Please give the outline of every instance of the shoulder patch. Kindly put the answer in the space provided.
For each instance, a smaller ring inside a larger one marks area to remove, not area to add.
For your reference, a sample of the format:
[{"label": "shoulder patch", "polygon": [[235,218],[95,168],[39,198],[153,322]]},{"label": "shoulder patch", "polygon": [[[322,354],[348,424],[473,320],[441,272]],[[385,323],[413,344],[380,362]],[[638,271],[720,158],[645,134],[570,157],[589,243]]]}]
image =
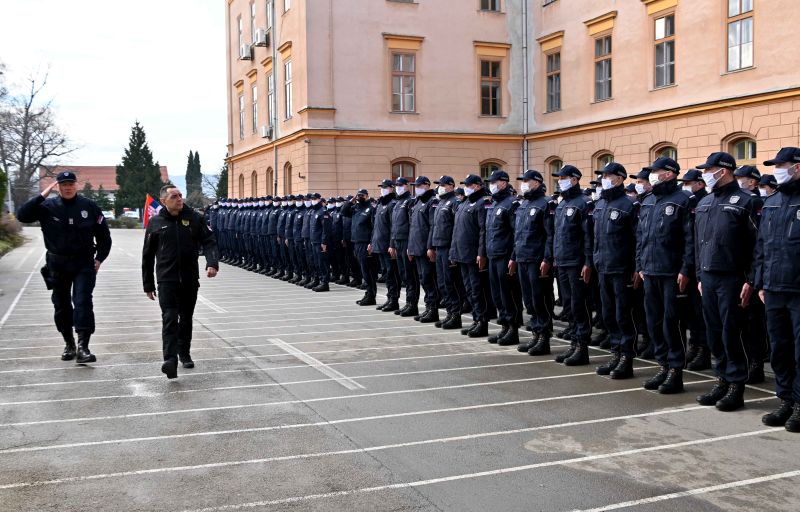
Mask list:
[{"label": "shoulder patch", "polygon": [[568,207],[566,210],[566,216],[569,217],[573,216],[575,212],[575,208],[571,207]]},{"label": "shoulder patch", "polygon": [[735,204],[738,203],[741,198],[741,197],[737,195],[733,195],[732,197],[731,195],[730,202],[731,204]]},{"label": "shoulder patch", "polygon": [[675,211],[675,207],[671,205],[667,205],[665,209],[665,213],[667,216],[671,216],[673,215]]}]

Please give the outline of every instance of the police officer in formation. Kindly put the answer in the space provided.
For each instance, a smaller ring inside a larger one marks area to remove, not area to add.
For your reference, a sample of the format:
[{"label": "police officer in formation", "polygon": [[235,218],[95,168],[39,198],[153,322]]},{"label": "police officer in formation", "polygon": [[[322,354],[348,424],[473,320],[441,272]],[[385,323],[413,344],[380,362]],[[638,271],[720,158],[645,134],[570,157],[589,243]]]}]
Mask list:
[{"label": "police officer in formation", "polygon": [[[486,182],[474,174],[463,180],[463,199],[457,198],[454,178],[442,175],[433,185],[426,176],[381,181],[381,197],[373,202],[365,188],[352,197],[323,199],[317,194],[246,200],[223,200],[209,210],[209,222],[219,233],[223,258],[228,262],[298,284],[315,283],[314,291],[327,291],[330,268],[340,283],[365,289],[360,305],[376,305],[378,267],[387,281],[387,299],[379,309],[447,329],[461,328],[462,313],[471,314],[472,322],[460,330],[462,335],[504,345],[513,345],[532,356],[549,355],[553,338],[554,290],[558,289],[562,307],[559,317],[569,325],[559,338],[570,345],[555,360],[569,366],[589,364],[593,308],[612,354],[595,372],[613,379],[633,378],[635,357],[653,358],[660,368],[642,387],[664,394],[683,392],[683,369],[700,370],[713,367],[718,381],[696,400],[725,412],[743,407],[745,384],[763,381],[763,362],[769,359],[775,372],[779,408],[762,418],[765,424],[800,432],[800,268],[794,256],[800,247],[800,148],[785,148],[764,165],[776,166],[775,177],[762,176],[754,166],[738,167],[729,153],[712,153],[705,163],[680,176],[680,167],[673,159],[663,156],[631,177],[636,181],[626,187],[627,169],[614,162],[595,172],[600,178],[589,196],[580,188],[581,170],[568,164],[557,171],[558,193],[549,197],[542,174],[532,169],[519,176],[520,192],[516,192],[506,171],[494,171]],[[259,236],[252,237],[246,210],[261,209]],[[292,221],[288,234],[275,236],[271,225],[288,214]],[[523,308],[529,315],[530,338],[520,340]],[[500,330],[490,335],[488,327],[495,306]],[[284,258],[279,247],[284,244],[293,247]],[[332,258],[331,246],[341,251],[341,257]],[[405,304],[400,308],[401,288],[405,288]],[[637,345],[637,338],[653,341]],[[448,314],[439,320],[440,307]],[[424,310],[419,306],[421,288]]]}]

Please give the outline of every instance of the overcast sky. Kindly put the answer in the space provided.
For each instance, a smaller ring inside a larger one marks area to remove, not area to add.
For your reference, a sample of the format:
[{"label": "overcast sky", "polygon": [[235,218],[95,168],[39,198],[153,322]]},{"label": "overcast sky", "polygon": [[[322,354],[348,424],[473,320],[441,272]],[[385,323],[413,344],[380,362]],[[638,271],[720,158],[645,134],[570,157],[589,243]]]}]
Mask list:
[{"label": "overcast sky", "polygon": [[63,163],[78,165],[115,165],[120,162],[133,124],[137,120],[142,124],[155,159],[168,166],[170,175],[184,175],[189,150],[200,151],[203,173],[218,173],[226,151],[225,26],[224,3],[219,0],[147,0],[125,1],[93,0],[0,0],[0,61],[5,63],[10,85],[22,85],[29,74],[41,75],[50,69],[45,96],[53,99],[60,125],[80,149]]}]

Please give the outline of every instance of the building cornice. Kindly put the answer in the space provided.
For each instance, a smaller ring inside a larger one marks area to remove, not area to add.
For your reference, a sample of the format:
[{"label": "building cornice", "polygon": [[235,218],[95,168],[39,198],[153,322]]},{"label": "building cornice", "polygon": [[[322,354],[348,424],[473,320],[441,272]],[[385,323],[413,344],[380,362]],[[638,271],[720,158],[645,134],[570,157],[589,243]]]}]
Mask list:
[{"label": "building cornice", "polygon": [[613,29],[616,16],[617,16],[617,11],[613,11],[586,21],[584,23],[588,30],[590,36],[591,36]]},{"label": "building cornice", "polygon": [[678,0],[641,0],[645,6],[647,10],[647,15],[652,15],[668,9],[675,8],[678,4]]},{"label": "building cornice", "polygon": [[382,33],[382,35],[389,49],[419,50],[421,47],[425,37],[417,36]]},{"label": "building cornice", "polygon": [[565,32],[562,30],[541,37],[536,40],[540,44],[542,52],[547,52],[561,47],[563,44],[563,39]]}]

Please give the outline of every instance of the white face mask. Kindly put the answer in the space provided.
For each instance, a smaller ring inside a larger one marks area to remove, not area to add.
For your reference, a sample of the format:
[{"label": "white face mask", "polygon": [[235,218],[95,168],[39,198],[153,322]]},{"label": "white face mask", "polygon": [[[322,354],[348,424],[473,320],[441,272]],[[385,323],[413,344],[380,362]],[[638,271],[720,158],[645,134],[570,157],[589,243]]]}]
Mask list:
[{"label": "white face mask", "polygon": [[312,200],[312,204],[315,206],[319,204],[322,201],[319,199],[314,199],[316,200]]},{"label": "white face mask", "polygon": [[301,201],[295,201],[295,206],[299,207],[303,206],[303,202]]},{"label": "white face mask", "polygon": [[638,183],[635,184],[635,189],[637,193],[637,194],[641,195],[645,193],[646,192],[644,184]]},{"label": "white face mask", "polygon": [[613,182],[608,178],[601,178],[601,183],[603,190],[608,190],[614,188]]},{"label": "white face mask", "polygon": [[441,196],[447,193],[446,188],[445,190],[444,186],[439,186],[437,189],[437,193],[440,197]]},{"label": "white face mask", "polygon": [[343,203],[341,202],[336,202],[335,205],[337,207],[342,207],[343,205]]},{"label": "white face mask", "polygon": [[768,193],[766,189],[760,187],[759,192],[762,197],[764,197],[768,196]]},{"label": "white face mask", "polygon": [[523,193],[523,194],[528,192],[528,190],[529,192],[531,187],[530,187],[529,183],[523,181],[521,185],[521,190]]},{"label": "white face mask", "polygon": [[748,189],[748,185],[746,184],[745,180],[737,180],[740,188],[745,190]]},{"label": "white face mask", "polygon": [[784,184],[788,182],[792,179],[793,175],[790,171],[791,167],[786,169],[782,169],[776,167],[773,174],[776,179],[777,183],[780,185]]},{"label": "white face mask", "polygon": [[559,189],[563,192],[567,191],[568,190],[573,187],[571,180],[569,179],[560,179],[562,180],[558,180]]},{"label": "white face mask", "polygon": [[496,194],[499,190],[498,184],[492,183],[489,186],[489,187],[491,194]]},{"label": "white face mask", "polygon": [[405,193],[406,191],[406,187],[404,186],[398,186],[397,185],[396,190],[397,195],[401,195]]},{"label": "white face mask", "polygon": [[312,206],[312,202],[309,200],[305,200],[304,203],[304,205],[308,208]]},{"label": "white face mask", "polygon": [[591,196],[594,201],[598,201],[600,198],[600,193],[596,191],[594,192],[593,192]]},{"label": "white face mask", "polygon": [[702,174],[703,178],[707,186],[707,189],[712,190],[719,179],[714,176],[720,171],[716,172],[707,172]]},{"label": "white face mask", "polygon": [[263,201],[259,201],[258,205],[260,206],[258,207],[262,207],[264,206],[264,202]]},{"label": "white face mask", "polygon": [[689,185],[684,185],[682,188],[683,191],[690,194],[694,194],[694,193],[691,186]]},{"label": "white face mask", "polygon": [[467,187],[465,189],[465,196],[469,197],[469,196],[475,192],[475,190],[471,188]]},{"label": "white face mask", "polygon": [[383,197],[388,195],[392,192],[391,188],[382,188],[381,187],[380,192],[381,197]]},{"label": "white face mask", "polygon": [[325,207],[329,210],[334,209],[335,207],[335,205],[333,204],[329,204]]},{"label": "white face mask", "polygon": [[415,187],[415,194],[416,196],[420,196],[424,194],[426,191],[426,189],[419,187]]},{"label": "white face mask", "polygon": [[658,174],[653,173],[649,175],[649,181],[652,186],[654,186],[660,183],[661,182]]}]

